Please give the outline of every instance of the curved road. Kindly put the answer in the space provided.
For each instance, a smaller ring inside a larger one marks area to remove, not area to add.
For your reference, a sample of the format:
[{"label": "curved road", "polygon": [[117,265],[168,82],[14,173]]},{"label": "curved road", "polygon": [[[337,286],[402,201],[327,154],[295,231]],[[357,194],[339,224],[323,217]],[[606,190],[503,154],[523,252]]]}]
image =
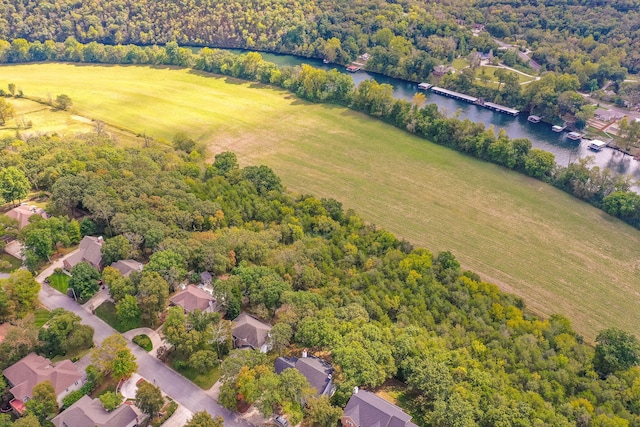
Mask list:
[{"label": "curved road", "polygon": [[[154,381],[165,393],[192,412],[205,410],[213,416],[221,416],[224,420],[224,425],[228,427],[248,427],[252,426],[237,414],[224,408],[197,386],[187,379],[165,365],[156,358],[151,356],[138,346],[127,340],[130,349],[137,359],[138,367],[138,373],[150,381]],[[43,283],[45,278],[49,276],[61,261],[57,261],[35,278],[41,284],[40,299],[43,305],[50,309],[63,308],[76,314],[81,317],[83,323],[94,328],[94,340],[98,345],[107,337],[117,332],[106,323],[79,305],[75,301]]]}]

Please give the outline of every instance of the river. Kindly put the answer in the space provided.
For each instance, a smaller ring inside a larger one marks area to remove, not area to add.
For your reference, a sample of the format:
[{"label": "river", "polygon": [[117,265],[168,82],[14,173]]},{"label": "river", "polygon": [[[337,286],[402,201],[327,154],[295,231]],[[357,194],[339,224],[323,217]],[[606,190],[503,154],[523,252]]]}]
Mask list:
[{"label": "river", "polygon": [[[439,95],[428,90],[427,94],[427,102],[436,104],[441,112],[449,116],[456,116],[460,119],[468,119],[474,122],[484,123],[488,127],[493,126],[496,130],[505,129],[509,138],[526,138],[530,140],[533,147],[554,153],[557,164],[565,166],[576,161],[580,158],[589,156],[593,157],[593,165],[608,169],[617,174],[626,174],[632,176],[635,180],[640,181],[640,161],[636,161],[632,157],[607,147],[598,153],[589,149],[587,141],[573,141],[566,138],[566,132],[556,133],[551,130],[551,125],[544,123],[535,124],[528,122],[526,114],[521,114],[516,117],[494,112],[485,108]],[[359,71],[355,73],[347,73],[344,66],[328,64],[324,64],[322,60],[306,58],[283,54],[261,53],[264,59],[282,66],[292,66],[307,64],[325,70],[336,68],[340,71],[351,75],[356,85],[367,79],[373,79],[380,83],[390,84],[393,88],[393,96],[398,99],[405,99],[410,101],[418,90],[416,83],[406,81],[364,71]],[[634,191],[640,192],[640,185],[632,187]],[[247,52],[239,50],[230,50],[239,53]]]}]

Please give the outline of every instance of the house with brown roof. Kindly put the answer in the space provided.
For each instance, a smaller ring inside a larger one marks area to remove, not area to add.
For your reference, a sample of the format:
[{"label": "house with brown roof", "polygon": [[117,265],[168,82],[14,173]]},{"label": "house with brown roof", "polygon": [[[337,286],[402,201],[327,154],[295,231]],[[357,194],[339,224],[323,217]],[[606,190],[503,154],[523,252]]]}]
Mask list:
[{"label": "house with brown roof", "polygon": [[143,270],[144,265],[138,261],[129,259],[130,260],[120,260],[111,264],[111,267],[117,269],[123,277],[129,277],[130,274],[135,271],[140,272]]},{"label": "house with brown roof", "polygon": [[296,369],[305,377],[311,386],[315,388],[316,392],[316,396],[326,395],[331,397],[335,392],[336,388],[332,381],[333,367],[328,363],[321,359],[314,357],[308,357],[306,350],[302,354],[301,358],[292,358],[278,357],[275,362],[274,367],[275,372],[279,374],[288,369]]},{"label": "house with brown roof", "polygon": [[411,416],[405,413],[402,409],[395,405],[370,392],[364,390],[360,390],[356,387],[344,411],[341,421],[343,427],[417,427],[417,425],[411,422]]},{"label": "house with brown roof", "polygon": [[11,388],[9,390],[14,398],[10,403],[13,408],[20,414],[24,411],[24,403],[32,397],[33,389],[36,385],[46,381],[50,381],[54,388],[59,403],[62,404],[62,398],[71,392],[79,389],[83,384],[84,376],[70,360],[64,360],[59,362],[54,365],[50,360],[38,355],[34,353],[30,353],[22,359],[4,370],[3,374],[7,380]]},{"label": "house with brown roof", "polygon": [[7,216],[18,221],[18,229],[22,229],[29,224],[29,220],[33,215],[37,215],[45,219],[49,217],[44,209],[33,206],[26,204],[22,204],[10,210],[6,214]]},{"label": "house with brown roof", "polygon": [[64,268],[69,271],[76,265],[82,262],[87,262],[99,271],[102,268],[101,261],[102,260],[101,249],[103,242],[103,238],[101,237],[85,236],[81,241],[78,250],[72,255],[66,258],[63,262]]},{"label": "house with brown roof", "polygon": [[204,312],[212,312],[216,310],[215,298],[205,291],[193,285],[189,285],[169,299],[172,306],[181,306],[187,314],[197,310]]},{"label": "house with brown roof", "polygon": [[139,421],[138,416],[131,406],[127,404],[123,404],[111,412],[106,411],[98,398],[92,399],[89,396],[85,395],[67,409],[51,420],[55,427],[134,427],[138,425]]},{"label": "house with brown roof", "polygon": [[233,320],[233,326],[232,335],[235,348],[246,348],[257,349],[264,353],[268,352],[272,348],[268,340],[272,326],[257,319],[244,312]]}]

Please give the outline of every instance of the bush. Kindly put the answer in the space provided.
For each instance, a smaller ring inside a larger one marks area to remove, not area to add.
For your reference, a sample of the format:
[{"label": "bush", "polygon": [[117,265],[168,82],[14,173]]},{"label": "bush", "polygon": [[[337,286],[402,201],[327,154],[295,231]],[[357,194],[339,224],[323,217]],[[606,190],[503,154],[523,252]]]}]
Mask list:
[{"label": "bush", "polygon": [[63,398],[62,402],[63,404],[61,409],[65,409],[69,407],[79,400],[85,395],[89,393],[83,392],[84,386],[79,390],[73,391]]}]

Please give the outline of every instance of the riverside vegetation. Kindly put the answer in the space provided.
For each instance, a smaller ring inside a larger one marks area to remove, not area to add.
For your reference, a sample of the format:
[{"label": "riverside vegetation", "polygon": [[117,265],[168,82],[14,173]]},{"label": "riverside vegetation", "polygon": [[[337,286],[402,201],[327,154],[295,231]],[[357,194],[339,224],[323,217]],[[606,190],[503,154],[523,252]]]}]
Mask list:
[{"label": "riverside vegetation", "polygon": [[[210,271],[219,277],[213,286],[228,318],[232,318],[243,308],[275,324],[272,340],[276,353],[300,346],[329,355],[337,371],[334,378],[339,387],[332,404],[343,407],[355,385],[373,388],[394,377],[406,383],[399,400],[420,425],[543,426],[640,426],[640,395],[638,391],[640,349],[636,337],[612,328],[599,333],[595,351],[574,332],[568,319],[559,314],[543,319],[525,314],[523,301],[482,280],[476,273],[461,270],[456,258],[447,250],[436,255],[365,223],[353,210],[344,211],[339,201],[284,192],[279,177],[265,165],[239,168],[234,153],[220,153],[210,165],[199,160],[197,150],[189,152],[152,143],[147,148],[117,148],[107,137],[94,135],[78,140],[36,136],[26,144],[17,140],[6,141],[0,157],[2,165],[22,163],[30,166],[39,187],[52,193],[49,211],[61,216],[81,208],[91,215],[81,226],[81,231],[107,234],[108,240],[118,239],[107,252],[111,257],[150,260],[145,273],[159,276],[154,281],[164,295],[189,272]],[[304,410],[278,387],[261,355],[245,352],[222,365],[224,384],[220,400],[232,408],[239,393],[268,416],[277,405],[299,420]],[[122,283],[122,301],[135,294],[143,313],[153,318],[165,305],[146,302],[135,277]],[[176,342],[183,352],[196,351],[218,352],[215,344],[204,349]],[[193,321],[190,332],[184,338],[197,336],[197,322]],[[46,157],[56,162],[46,167],[43,161]],[[238,371],[236,360],[247,367]],[[35,224],[53,221],[40,218]]]}]

